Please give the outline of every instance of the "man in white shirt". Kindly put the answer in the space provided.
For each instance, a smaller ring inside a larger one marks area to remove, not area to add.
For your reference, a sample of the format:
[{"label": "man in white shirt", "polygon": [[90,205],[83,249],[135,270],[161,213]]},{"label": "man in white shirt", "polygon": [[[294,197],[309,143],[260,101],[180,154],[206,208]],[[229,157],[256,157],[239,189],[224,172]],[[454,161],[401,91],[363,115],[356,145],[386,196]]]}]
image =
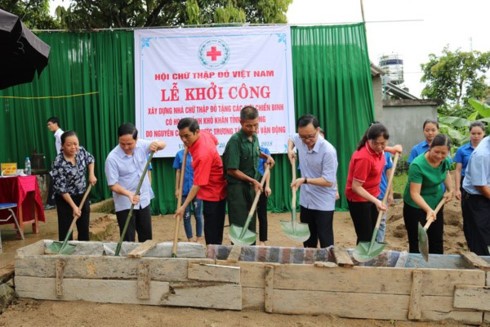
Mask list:
[{"label": "man in white shirt", "polygon": [[[47,119],[47,127],[50,131],[54,133],[56,153],[55,159],[61,150],[61,136],[64,132],[59,126],[59,117],[54,116]],[[44,208],[45,210],[54,209],[55,207],[55,202],[52,182],[50,177],[48,195],[45,207]]]}]

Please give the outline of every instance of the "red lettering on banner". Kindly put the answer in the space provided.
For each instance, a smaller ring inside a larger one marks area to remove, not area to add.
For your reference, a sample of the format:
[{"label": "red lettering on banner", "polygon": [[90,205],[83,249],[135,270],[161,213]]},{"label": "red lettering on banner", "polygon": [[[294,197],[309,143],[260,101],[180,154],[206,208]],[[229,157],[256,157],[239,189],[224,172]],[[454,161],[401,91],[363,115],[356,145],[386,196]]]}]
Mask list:
[{"label": "red lettering on banner", "polygon": [[253,77],[274,77],[274,70],[261,70],[259,71],[254,71]]},{"label": "red lettering on banner", "polygon": [[148,115],[152,115],[157,114],[157,108],[153,107],[149,108],[148,109]]}]

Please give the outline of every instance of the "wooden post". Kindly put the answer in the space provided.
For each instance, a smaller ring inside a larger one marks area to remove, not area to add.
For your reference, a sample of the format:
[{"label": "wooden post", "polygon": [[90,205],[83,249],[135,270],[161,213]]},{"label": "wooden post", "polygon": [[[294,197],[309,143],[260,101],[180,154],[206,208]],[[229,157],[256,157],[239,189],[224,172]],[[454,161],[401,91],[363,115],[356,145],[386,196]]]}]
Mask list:
[{"label": "wooden post", "polygon": [[64,269],[66,265],[66,261],[62,259],[58,259],[57,261],[56,259],[56,275],[55,280],[56,296],[59,298],[63,296],[63,281]]},{"label": "wooden post", "polygon": [[422,315],[421,314],[421,299],[423,276],[423,272],[415,270],[412,273],[412,282],[410,296],[408,312],[408,320],[420,320]]},{"label": "wooden post", "polygon": [[137,298],[140,299],[145,300],[150,299],[150,263],[148,262],[140,262],[138,265],[137,289]]},{"label": "wooden post", "polygon": [[274,276],[274,266],[270,265],[266,265],[265,268],[265,284],[264,293],[265,311],[269,313],[273,313],[273,298]]}]

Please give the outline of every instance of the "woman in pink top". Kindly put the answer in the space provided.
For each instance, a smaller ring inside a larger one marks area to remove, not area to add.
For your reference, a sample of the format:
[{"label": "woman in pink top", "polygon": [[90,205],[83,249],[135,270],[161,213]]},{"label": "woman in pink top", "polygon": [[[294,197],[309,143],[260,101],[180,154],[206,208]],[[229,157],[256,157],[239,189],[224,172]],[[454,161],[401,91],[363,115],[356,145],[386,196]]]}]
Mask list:
[{"label": "woman in pink top", "polygon": [[384,150],[386,146],[389,136],[387,128],[379,122],[371,125],[364,135],[358,146],[357,150],[352,155],[349,166],[346,189],[345,193],[347,198],[350,214],[353,221],[357,237],[357,243],[362,242],[370,242],[379,210],[386,210],[386,207],[378,197],[380,190],[379,186],[385,162]]}]

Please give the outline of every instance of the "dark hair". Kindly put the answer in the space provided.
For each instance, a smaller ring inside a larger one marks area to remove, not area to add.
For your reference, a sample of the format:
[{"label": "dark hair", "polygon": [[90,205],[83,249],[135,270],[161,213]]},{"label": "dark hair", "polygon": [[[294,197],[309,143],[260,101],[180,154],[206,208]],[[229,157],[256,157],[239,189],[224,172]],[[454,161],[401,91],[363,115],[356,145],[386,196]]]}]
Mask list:
[{"label": "dark hair", "polygon": [[437,135],[436,135],[430,145],[430,149],[431,148],[435,146],[447,146],[449,150],[451,147],[451,140],[447,135],[443,134],[439,134]]},{"label": "dark hair", "polygon": [[300,127],[304,127],[310,124],[311,123],[315,129],[319,127],[319,122],[317,118],[313,115],[309,114],[308,114],[301,116],[298,120],[297,124],[298,128]]},{"label": "dark hair", "polygon": [[58,124],[59,126],[59,118],[55,116],[53,116],[49,118],[48,119],[46,123],[49,123],[50,122],[54,124]]},{"label": "dark hair", "polygon": [[180,131],[181,130],[185,128],[189,128],[189,131],[193,133],[200,129],[198,122],[196,119],[190,117],[186,117],[179,120],[177,127]]},{"label": "dark hair", "polygon": [[362,138],[357,147],[357,150],[363,149],[362,148],[368,140],[374,140],[381,136],[383,136],[386,140],[389,139],[389,134],[387,129],[383,124],[379,123],[373,123],[366,131]]},{"label": "dark hair", "polygon": [[439,129],[439,125],[437,121],[438,120],[430,119],[426,119],[423,124],[423,129],[425,129],[426,125],[430,123],[431,124],[432,124],[436,125],[437,129]]},{"label": "dark hair", "polygon": [[72,130],[68,130],[70,131],[65,131],[61,136],[61,144],[63,145],[65,142],[66,138],[67,138],[71,136],[77,136],[76,132]]},{"label": "dark hair", "polygon": [[472,129],[474,127],[480,127],[485,133],[485,126],[483,122],[479,121],[475,121],[473,122],[469,125],[469,129],[470,133]]},{"label": "dark hair", "polygon": [[246,106],[242,108],[240,112],[240,119],[241,121],[248,120],[253,120],[257,118],[258,118],[259,114],[257,109],[255,107],[251,106]]},{"label": "dark hair", "polygon": [[124,123],[118,127],[118,137],[125,136],[123,135],[131,134],[134,140],[136,140],[138,135],[138,131],[135,126],[131,123]]}]

